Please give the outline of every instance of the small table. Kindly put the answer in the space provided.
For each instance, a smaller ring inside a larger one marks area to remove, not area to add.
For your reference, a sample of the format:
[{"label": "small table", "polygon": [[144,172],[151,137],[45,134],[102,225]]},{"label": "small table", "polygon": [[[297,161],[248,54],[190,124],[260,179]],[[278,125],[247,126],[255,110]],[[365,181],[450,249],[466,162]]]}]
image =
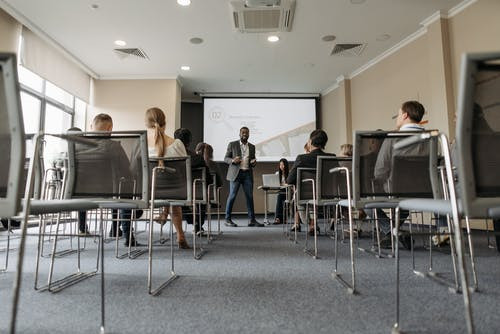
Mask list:
[{"label": "small table", "polygon": [[268,225],[270,224],[268,218],[267,213],[268,215],[268,196],[269,192],[274,193],[280,193],[278,192],[282,189],[284,189],[284,187],[277,187],[263,186],[259,186],[258,189],[260,189],[264,191],[264,195],[265,195],[264,199],[265,211],[264,224]]}]

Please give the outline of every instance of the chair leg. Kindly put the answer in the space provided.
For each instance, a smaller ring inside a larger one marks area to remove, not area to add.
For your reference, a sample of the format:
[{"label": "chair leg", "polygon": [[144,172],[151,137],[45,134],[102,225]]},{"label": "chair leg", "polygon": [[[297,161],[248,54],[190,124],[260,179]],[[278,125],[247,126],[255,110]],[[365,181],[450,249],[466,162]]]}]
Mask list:
[{"label": "chair leg", "polygon": [[103,227],[102,212],[101,210],[101,218],[99,232],[100,230],[99,243],[99,251],[100,259],[101,281],[101,318],[100,333],[103,334],[105,333],[105,282],[104,250],[104,239],[105,231]]},{"label": "chair leg", "polygon": [[[350,257],[351,277],[351,281],[350,283],[345,280],[338,271],[337,263],[338,259],[337,238],[337,224],[335,224],[335,269],[333,273],[332,272],[332,277],[337,280],[340,284],[346,288],[349,293],[353,294],[357,294],[356,287],[355,263],[354,233],[354,227],[352,213],[352,208],[350,207],[348,208],[349,230],[349,237]],[[336,210],[336,215],[338,218],[338,210]],[[342,235],[344,232],[342,229]]]},{"label": "chair leg", "polygon": [[[306,236],[305,243],[304,252],[311,256],[314,259],[319,259],[318,254],[318,246],[317,225],[317,208],[316,204],[313,204],[313,218],[314,240],[314,250],[310,250],[308,247],[308,239],[309,231],[306,231]],[[310,228],[309,219],[309,204],[307,204],[306,207],[306,214],[307,220],[308,220],[306,224],[308,229]]]},{"label": "chair leg", "polygon": [[[393,236],[396,240],[395,245],[395,262],[396,284],[396,299],[395,303],[396,309],[395,308],[396,314],[396,319],[392,329],[392,333],[400,333],[400,288],[399,257],[399,244],[398,240],[399,234],[399,224],[396,224],[395,228],[395,232]],[[399,221],[400,212],[398,207],[397,209],[396,207],[395,216],[396,221]]]},{"label": "chair leg", "polygon": [[[198,219],[199,217],[199,221],[200,235],[201,235],[201,224],[202,226],[201,217],[201,206],[199,203],[198,206],[199,211],[196,211],[196,206],[197,204],[193,203],[193,230],[192,228],[193,234],[193,255],[194,259],[199,260],[203,257],[202,256],[207,252],[202,248],[201,243],[202,239],[201,236],[199,241],[200,246],[197,246],[197,242],[198,236],[195,229],[196,225],[196,218],[197,212],[199,212]],[[193,195],[196,196],[196,193]],[[199,247],[199,252],[198,250]]]},{"label": "chair leg", "polygon": [[495,249],[495,247],[491,242],[489,227],[489,223],[488,225],[489,220],[487,219],[485,219],[486,232],[487,238],[487,244],[488,248],[493,249]]},{"label": "chair leg", "polygon": [[[450,245],[451,251],[452,265],[453,267],[455,284],[453,292],[458,292],[459,290],[459,280],[457,266],[457,255],[455,243],[451,239]],[[452,224],[451,219],[448,215],[447,220],[449,232],[452,233],[453,230],[454,232],[454,227]],[[454,237],[451,233],[450,238]]]},{"label": "chair leg", "polygon": [[334,225],[334,256],[335,260],[334,273],[337,273],[338,271],[338,213],[339,205],[337,204],[335,208],[335,219],[333,223]]},{"label": "chair leg", "polygon": [[[153,290],[152,285],[152,274],[153,266],[152,262],[153,252],[153,214],[151,217],[150,223],[148,253],[148,293],[153,296],[158,296],[165,287],[166,287],[179,276],[175,273],[174,264],[173,230],[173,226],[172,214],[171,214],[170,225],[170,240],[171,266],[170,271],[171,273],[169,278],[159,286]],[[174,206],[170,205],[170,214],[172,211]],[[151,201],[154,203],[154,196]],[[150,209],[153,210],[153,208]]]},{"label": "chair leg", "polygon": [[381,253],[380,236],[380,232],[378,220],[378,215],[375,208],[375,215],[374,213],[375,221],[375,234],[377,241],[377,252],[376,256],[379,258],[383,257],[382,256]]},{"label": "chair leg", "polygon": [[478,282],[476,270],[475,265],[474,249],[472,240],[471,236],[471,232],[469,219],[467,216],[465,217],[467,233],[469,248],[469,252],[470,256],[471,266],[473,277],[473,284],[472,291],[478,291]]}]

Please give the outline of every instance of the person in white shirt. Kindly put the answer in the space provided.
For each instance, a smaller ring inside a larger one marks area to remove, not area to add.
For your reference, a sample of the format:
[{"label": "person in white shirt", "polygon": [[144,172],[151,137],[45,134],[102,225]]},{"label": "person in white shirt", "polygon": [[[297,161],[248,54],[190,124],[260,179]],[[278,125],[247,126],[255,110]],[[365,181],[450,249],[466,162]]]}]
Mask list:
[{"label": "person in white shirt", "polygon": [[[395,152],[393,146],[396,141],[393,139],[385,139],[379,151],[375,165],[374,172],[374,179],[379,181],[383,184],[386,191],[389,191],[388,186],[390,177],[392,156],[398,154],[424,154],[423,150],[427,149],[427,145],[415,145],[402,151]],[[420,123],[425,112],[424,106],[417,101],[405,101],[397,112],[399,113],[392,118],[396,120],[396,127],[398,131],[424,131],[425,129]],[[390,224],[390,220],[382,209],[377,209],[377,214],[379,221],[380,231],[386,235],[381,241],[381,247],[386,248],[391,248]],[[411,245],[411,239],[405,236],[400,240],[404,247],[408,249]],[[409,211],[400,210],[400,221],[404,221],[409,215]]]},{"label": "person in white shirt", "polygon": [[[147,110],[145,116],[145,124],[147,129],[148,147],[149,157],[178,157],[187,156],[185,146],[181,140],[173,138],[165,134],[166,120],[165,115],[161,109],[156,107],[154,107]],[[182,249],[189,249],[190,247],[187,242],[182,227],[182,208],[179,206],[173,206],[171,213],[169,207],[164,207],[159,217],[155,219],[158,222],[163,225],[166,221],[168,214],[170,213],[172,221],[177,233],[177,239],[178,247]]]}]

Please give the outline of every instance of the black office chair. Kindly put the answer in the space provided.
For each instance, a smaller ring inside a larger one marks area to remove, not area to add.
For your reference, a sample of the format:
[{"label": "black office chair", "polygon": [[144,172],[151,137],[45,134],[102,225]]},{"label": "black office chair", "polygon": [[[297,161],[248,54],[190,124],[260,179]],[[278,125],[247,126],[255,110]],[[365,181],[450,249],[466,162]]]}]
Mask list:
[{"label": "black office chair", "polygon": [[[194,209],[192,172],[191,167],[191,161],[190,157],[179,157],[177,158],[160,158],[150,159],[151,181],[151,192],[150,211],[153,212],[155,208],[170,207],[171,214],[174,206],[190,206]],[[175,271],[174,261],[173,236],[173,225],[170,229],[170,277],[153,290],[153,215],[151,215],[149,231],[148,284],[148,293],[154,296],[159,295],[163,289],[178,277]]]},{"label": "black office chair", "polygon": [[[498,171],[500,167],[500,157],[497,148],[500,143],[500,131],[497,125],[500,118],[500,68],[498,64],[500,53],[464,54],[462,64],[456,134],[458,186],[456,192],[448,141],[444,134],[432,134],[440,139],[446,166],[446,176],[448,184],[450,200],[408,200],[400,203],[401,208],[408,208],[419,207],[423,210],[441,213],[452,217],[453,225],[453,240],[457,253],[457,264],[459,269],[465,313],[466,326],[468,333],[474,333],[474,326],[467,271],[464,259],[464,243],[460,221],[462,217],[475,218],[500,218],[500,182],[498,178]],[[400,327],[399,306],[399,285],[398,283],[396,294],[396,321],[393,328],[398,331]],[[418,136],[401,144],[410,145],[413,141],[428,140],[430,136]],[[399,262],[396,262],[396,277],[399,282]]]},{"label": "black office chair", "polygon": [[[315,189],[314,182],[309,182],[315,179],[316,173],[316,168],[306,168],[302,167],[297,169],[296,194],[295,198],[296,204],[295,206],[298,211],[298,207],[305,208],[305,216],[307,217],[305,222],[301,222],[306,225],[306,228],[309,228],[309,218],[310,220],[308,202],[314,199]],[[308,248],[308,233],[306,233],[304,248],[304,252],[310,255],[316,259],[317,257],[317,241],[315,238],[315,243],[313,251]],[[313,227],[316,232],[316,221],[315,219]],[[297,227],[294,232],[297,236]],[[303,182],[308,179],[310,181]]]},{"label": "black office chair", "polygon": [[[12,308],[9,329],[9,333],[15,333],[18,308],[22,278],[22,273],[27,232],[27,225],[30,213],[36,215],[63,211],[88,210],[97,208],[97,204],[87,201],[76,200],[56,201],[33,200],[35,174],[40,154],[40,149],[41,134],[34,136],[34,146],[27,175],[26,187],[23,189],[23,179],[25,156],[25,145],[24,128],[20,100],[16,58],[14,54],[0,54],[0,145],[2,149],[2,154],[8,158],[9,163],[0,167],[0,216],[7,217],[18,216],[22,217],[18,259],[13,290]],[[101,319],[100,323],[101,331],[104,331],[105,322],[104,313],[104,277],[103,258],[101,255]],[[62,138],[73,140],[72,136],[56,135]],[[100,242],[99,252],[103,253],[103,243]],[[24,192],[24,201],[20,202]]]}]

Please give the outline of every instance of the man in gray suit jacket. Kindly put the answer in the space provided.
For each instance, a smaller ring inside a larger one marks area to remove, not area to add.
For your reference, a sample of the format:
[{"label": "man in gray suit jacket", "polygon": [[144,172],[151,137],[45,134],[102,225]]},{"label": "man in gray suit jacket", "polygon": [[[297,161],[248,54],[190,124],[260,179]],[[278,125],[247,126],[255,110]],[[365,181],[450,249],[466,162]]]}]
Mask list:
[{"label": "man in gray suit jacket", "polygon": [[253,198],[253,168],[256,164],[255,151],[255,145],[248,143],[249,133],[249,129],[245,127],[240,128],[240,140],[229,143],[225,157],[225,161],[229,166],[227,173],[227,180],[230,181],[230,193],[226,205],[225,217],[227,226],[236,227],[237,225],[232,221],[231,216],[233,205],[238,192],[240,185],[242,185],[246,200],[249,222],[248,226],[265,226],[257,222],[255,218]]}]

